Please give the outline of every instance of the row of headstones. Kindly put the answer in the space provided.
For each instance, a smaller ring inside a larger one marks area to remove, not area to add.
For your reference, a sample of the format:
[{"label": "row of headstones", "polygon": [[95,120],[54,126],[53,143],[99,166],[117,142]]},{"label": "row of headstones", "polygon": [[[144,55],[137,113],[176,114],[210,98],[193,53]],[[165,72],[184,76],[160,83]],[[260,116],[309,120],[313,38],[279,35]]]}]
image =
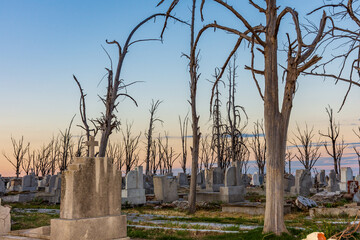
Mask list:
[{"label": "row of headstones", "polygon": [[60,193],[61,187],[61,174],[55,175],[49,175],[40,180],[36,177],[34,173],[29,174],[31,175],[27,175],[21,178],[12,178],[9,182],[5,183],[4,179],[2,179],[0,174],[0,193],[5,194],[3,193],[10,192],[27,192],[44,191],[47,193],[53,194]]},{"label": "row of headstones", "polygon": [[287,185],[285,190],[302,196],[306,196],[310,195],[311,191],[315,187],[323,187],[328,192],[334,192],[338,191],[343,192],[352,192],[358,187],[358,183],[360,179],[360,174],[354,180],[353,172],[350,167],[341,167],[340,177],[336,175],[335,171],[331,169],[328,176],[325,175],[325,170],[321,170],[313,179],[311,176],[311,172],[308,170],[296,170],[296,175],[294,178],[292,175],[288,177]]}]

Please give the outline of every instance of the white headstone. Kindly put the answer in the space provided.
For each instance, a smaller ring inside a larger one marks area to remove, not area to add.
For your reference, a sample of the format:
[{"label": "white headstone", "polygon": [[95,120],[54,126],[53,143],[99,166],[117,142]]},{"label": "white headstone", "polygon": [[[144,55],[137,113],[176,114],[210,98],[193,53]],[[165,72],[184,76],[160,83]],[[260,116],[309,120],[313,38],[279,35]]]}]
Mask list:
[{"label": "white headstone", "polygon": [[341,170],[341,176],[340,191],[343,192],[347,192],[348,190],[348,181],[352,181],[353,179],[353,173],[351,168],[349,167],[342,167]]}]

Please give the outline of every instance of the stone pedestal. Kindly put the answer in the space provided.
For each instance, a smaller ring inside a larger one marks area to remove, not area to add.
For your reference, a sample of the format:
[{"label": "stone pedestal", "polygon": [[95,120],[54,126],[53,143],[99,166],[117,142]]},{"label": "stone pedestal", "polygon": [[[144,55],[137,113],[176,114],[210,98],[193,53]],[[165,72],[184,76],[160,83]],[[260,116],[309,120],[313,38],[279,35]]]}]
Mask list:
[{"label": "stone pedestal", "polygon": [[126,215],[121,215],[121,172],[111,162],[109,158],[100,158],[90,157],[88,158],[76,158],[75,160],[62,175],[60,219],[51,219],[51,240],[69,240],[73,239],[82,240],[92,240],[101,239],[105,240],[116,239],[127,239]]},{"label": "stone pedestal", "polygon": [[222,202],[227,203],[241,202],[244,201],[244,197],[246,193],[245,187],[243,186],[229,186],[227,187],[220,187],[220,197]]},{"label": "stone pedestal", "polygon": [[0,236],[5,234],[9,232],[10,232],[11,228],[11,217],[10,213],[11,207],[1,206],[1,198],[0,200]]},{"label": "stone pedestal", "polygon": [[165,202],[172,202],[179,199],[178,198],[177,187],[177,183],[176,179],[170,176],[157,175],[159,176],[153,176],[154,186],[154,191],[156,200],[162,201]]}]

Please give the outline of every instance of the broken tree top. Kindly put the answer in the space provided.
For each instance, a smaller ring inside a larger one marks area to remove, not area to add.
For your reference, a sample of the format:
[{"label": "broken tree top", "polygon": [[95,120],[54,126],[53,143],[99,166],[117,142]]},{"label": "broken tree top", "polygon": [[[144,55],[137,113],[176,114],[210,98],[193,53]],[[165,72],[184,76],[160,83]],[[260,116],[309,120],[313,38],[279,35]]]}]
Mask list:
[{"label": "broken tree top", "polygon": [[95,146],[98,146],[98,141],[95,141],[95,140],[94,136],[90,136],[89,139],[90,140],[86,142],[86,146],[90,147],[89,148],[89,157],[94,157],[95,155]]}]

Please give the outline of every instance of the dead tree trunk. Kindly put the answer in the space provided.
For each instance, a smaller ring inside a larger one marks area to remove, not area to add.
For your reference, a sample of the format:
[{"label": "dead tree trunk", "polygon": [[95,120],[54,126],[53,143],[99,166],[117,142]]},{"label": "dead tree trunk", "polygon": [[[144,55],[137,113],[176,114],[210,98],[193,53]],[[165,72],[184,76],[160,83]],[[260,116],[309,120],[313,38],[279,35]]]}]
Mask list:
[{"label": "dead tree trunk", "polygon": [[181,138],[182,153],[181,168],[182,168],[184,173],[186,173],[187,154],[187,137],[188,121],[189,119],[187,114],[182,122],[180,115],[179,117],[179,121]]},{"label": "dead tree trunk", "polygon": [[145,173],[147,175],[149,175],[150,171],[150,157],[152,144],[153,140],[152,139],[153,131],[155,126],[154,125],[156,121],[160,121],[161,123],[164,122],[155,116],[156,111],[161,103],[163,102],[158,100],[155,103],[154,100],[152,100],[151,107],[149,111],[150,113],[150,118],[149,127],[148,131],[146,135],[147,140],[146,157],[145,162],[146,166]]},{"label": "dead tree trunk", "polygon": [[18,179],[21,172],[21,170],[20,169],[24,160],[24,156],[29,149],[30,142],[26,145],[24,145],[24,138],[22,135],[21,141],[20,139],[18,143],[12,136],[11,138],[13,149],[13,156],[15,160],[11,160],[11,158],[4,154],[3,153],[4,156],[14,168],[16,176]]}]

